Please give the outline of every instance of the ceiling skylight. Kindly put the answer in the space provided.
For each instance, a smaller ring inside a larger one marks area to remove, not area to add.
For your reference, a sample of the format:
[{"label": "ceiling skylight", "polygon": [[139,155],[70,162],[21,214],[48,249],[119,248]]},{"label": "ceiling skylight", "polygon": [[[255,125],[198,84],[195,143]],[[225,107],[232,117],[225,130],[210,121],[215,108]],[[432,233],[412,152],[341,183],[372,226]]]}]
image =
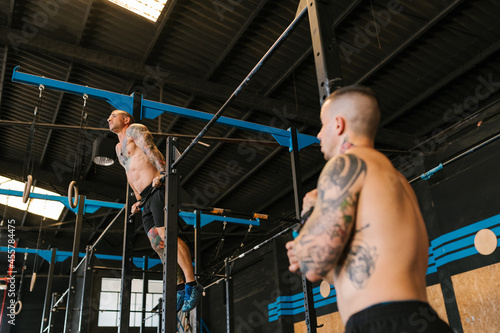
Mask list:
[{"label": "ceiling skylight", "polygon": [[156,22],[163,9],[165,5],[168,0],[109,0],[109,1],[122,7],[137,14],[142,16],[154,22]]},{"label": "ceiling skylight", "polygon": [[[31,213],[49,218],[51,219],[58,220],[64,207],[62,203],[58,201],[38,199],[29,199],[27,203],[22,203],[22,197],[12,196],[0,195],[0,204],[6,205],[21,210],[26,210]],[[5,189],[19,191],[24,191],[24,183],[1,176],[0,177],[0,188]],[[60,196],[59,194],[36,187],[30,192],[56,196]]]}]

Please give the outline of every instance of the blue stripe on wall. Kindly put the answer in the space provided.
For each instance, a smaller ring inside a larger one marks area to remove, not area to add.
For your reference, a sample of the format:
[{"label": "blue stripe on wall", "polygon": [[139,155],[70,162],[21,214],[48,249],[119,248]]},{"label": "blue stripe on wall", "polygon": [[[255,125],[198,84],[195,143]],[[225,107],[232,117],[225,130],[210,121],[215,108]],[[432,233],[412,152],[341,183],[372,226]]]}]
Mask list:
[{"label": "blue stripe on wall", "polygon": [[[492,230],[498,239],[500,236],[500,214],[456,230],[438,237],[430,242],[427,274],[436,273],[438,267],[442,266],[454,261],[478,254],[474,244],[475,235],[479,230],[486,229]],[[280,315],[296,315],[304,312],[303,292],[290,296],[279,296],[275,302],[268,305],[268,316],[269,322],[277,321]],[[336,293],[334,287],[330,285],[331,291],[328,298],[323,298],[319,293],[319,287],[313,289],[314,306],[316,309],[331,304],[336,303]]]}]

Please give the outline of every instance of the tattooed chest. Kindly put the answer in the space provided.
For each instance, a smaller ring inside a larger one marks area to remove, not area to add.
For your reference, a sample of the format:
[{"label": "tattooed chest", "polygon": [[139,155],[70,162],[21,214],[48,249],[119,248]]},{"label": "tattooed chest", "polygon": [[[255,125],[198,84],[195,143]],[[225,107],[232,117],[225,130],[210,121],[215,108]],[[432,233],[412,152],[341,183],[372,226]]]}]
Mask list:
[{"label": "tattooed chest", "polygon": [[131,155],[130,144],[128,143],[125,145],[119,145],[117,148],[117,154],[120,164],[128,171],[131,159]]}]

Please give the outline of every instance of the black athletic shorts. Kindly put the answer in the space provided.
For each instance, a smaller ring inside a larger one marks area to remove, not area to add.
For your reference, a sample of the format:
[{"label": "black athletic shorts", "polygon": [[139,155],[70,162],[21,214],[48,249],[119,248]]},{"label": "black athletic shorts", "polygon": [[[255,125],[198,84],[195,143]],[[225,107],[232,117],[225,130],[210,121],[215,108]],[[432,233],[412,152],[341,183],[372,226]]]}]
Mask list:
[{"label": "black athletic shorts", "polygon": [[164,222],[165,190],[164,185],[154,189],[150,183],[140,194],[141,198],[145,198],[150,192],[154,190],[154,192],[146,201],[143,207],[142,212],[142,221],[144,229],[146,233],[153,227],[164,227]]},{"label": "black athletic shorts", "polygon": [[347,322],[346,327],[346,333],[360,333],[369,332],[392,333],[453,333],[453,330],[443,321],[439,317],[429,304],[419,301],[403,301],[401,302],[394,302],[378,304],[363,310],[351,316]]}]

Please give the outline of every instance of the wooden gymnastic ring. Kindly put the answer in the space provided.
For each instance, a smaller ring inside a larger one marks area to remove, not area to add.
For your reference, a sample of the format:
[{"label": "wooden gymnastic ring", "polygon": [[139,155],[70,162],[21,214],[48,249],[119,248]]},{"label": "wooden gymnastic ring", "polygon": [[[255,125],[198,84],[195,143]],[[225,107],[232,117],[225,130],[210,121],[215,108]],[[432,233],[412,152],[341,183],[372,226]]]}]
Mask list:
[{"label": "wooden gymnastic ring", "polygon": [[32,184],[32,176],[28,174],[23,193],[23,198],[22,196],[23,203],[27,203],[27,202],[29,198],[31,188]]},{"label": "wooden gymnastic ring", "polygon": [[[19,300],[15,303],[14,308],[14,314],[17,315],[21,312],[22,308],[22,302]],[[17,308],[16,310],[17,306],[19,306],[18,310]]]},{"label": "wooden gymnastic ring", "polygon": [[68,198],[69,206],[73,209],[75,209],[77,207],[78,203],[78,195],[79,197],[78,187],[76,181],[72,181],[69,185],[68,190]]}]

